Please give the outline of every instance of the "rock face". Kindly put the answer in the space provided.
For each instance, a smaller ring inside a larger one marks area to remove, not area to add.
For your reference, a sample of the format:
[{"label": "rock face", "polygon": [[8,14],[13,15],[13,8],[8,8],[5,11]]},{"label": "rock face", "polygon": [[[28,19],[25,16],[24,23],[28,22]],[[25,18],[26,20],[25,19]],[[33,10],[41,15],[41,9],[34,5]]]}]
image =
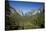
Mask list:
[{"label": "rock face", "polygon": [[24,15],[28,16],[37,15],[35,14],[40,13],[40,10],[35,10],[33,11],[33,10],[28,12]]},{"label": "rock face", "polygon": [[23,16],[23,13],[21,9],[16,9],[15,7],[15,9],[11,7],[10,9],[12,13],[18,12],[17,13],[21,16]]}]

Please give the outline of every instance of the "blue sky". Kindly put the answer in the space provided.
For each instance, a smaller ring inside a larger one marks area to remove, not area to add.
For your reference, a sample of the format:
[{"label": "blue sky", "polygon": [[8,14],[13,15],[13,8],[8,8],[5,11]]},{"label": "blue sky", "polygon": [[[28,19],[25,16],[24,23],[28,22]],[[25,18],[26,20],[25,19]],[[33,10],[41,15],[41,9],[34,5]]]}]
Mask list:
[{"label": "blue sky", "polygon": [[31,9],[36,9],[43,8],[44,3],[43,5],[43,3],[33,2],[27,2],[15,1],[9,1],[10,6],[14,8],[15,10],[17,8],[22,10],[24,14],[25,13],[28,12],[30,10],[31,12]]}]

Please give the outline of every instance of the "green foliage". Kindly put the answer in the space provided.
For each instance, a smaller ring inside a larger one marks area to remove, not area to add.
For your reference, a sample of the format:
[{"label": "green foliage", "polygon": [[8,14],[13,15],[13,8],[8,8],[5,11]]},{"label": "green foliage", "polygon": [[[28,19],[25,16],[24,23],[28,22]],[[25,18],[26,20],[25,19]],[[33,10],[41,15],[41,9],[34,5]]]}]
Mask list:
[{"label": "green foliage", "polygon": [[[42,13],[44,12],[38,13],[37,14],[33,16],[34,15],[30,16],[24,16],[18,15],[20,14],[16,12],[14,13],[9,12],[11,11],[10,8],[9,4],[10,3],[6,4],[6,11],[11,13],[8,14],[11,14],[7,17],[6,15],[6,26],[8,24],[9,27],[11,27],[9,25],[14,26],[14,25],[17,26],[23,26],[25,28],[36,28],[41,27],[41,25],[42,23],[44,27],[44,13]],[[31,13],[32,14],[34,11]],[[23,12],[22,13],[23,15]]]}]

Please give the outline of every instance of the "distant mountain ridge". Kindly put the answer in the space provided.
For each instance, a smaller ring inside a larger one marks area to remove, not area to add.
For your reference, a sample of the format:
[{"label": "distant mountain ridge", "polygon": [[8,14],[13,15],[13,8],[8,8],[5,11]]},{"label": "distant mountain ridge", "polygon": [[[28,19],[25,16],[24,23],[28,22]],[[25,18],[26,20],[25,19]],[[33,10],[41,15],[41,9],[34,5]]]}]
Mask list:
[{"label": "distant mountain ridge", "polygon": [[41,10],[37,10],[39,9],[35,10],[29,11],[24,14],[22,10],[20,9],[15,9],[13,10],[12,8],[10,9],[12,13],[17,12],[19,15],[24,16],[30,16],[34,15],[39,14]]},{"label": "distant mountain ridge", "polygon": [[25,14],[26,16],[30,16],[35,15],[38,13],[40,13],[40,10],[33,10],[35,11],[30,11]]}]

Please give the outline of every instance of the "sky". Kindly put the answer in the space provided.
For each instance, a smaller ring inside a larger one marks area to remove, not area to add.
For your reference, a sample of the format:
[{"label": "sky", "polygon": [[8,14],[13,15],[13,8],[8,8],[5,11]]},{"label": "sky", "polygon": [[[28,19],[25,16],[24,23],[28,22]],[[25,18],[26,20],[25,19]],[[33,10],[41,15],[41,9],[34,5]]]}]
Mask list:
[{"label": "sky", "polygon": [[43,3],[33,2],[29,2],[17,1],[9,1],[10,6],[14,8],[14,9],[18,9],[22,10],[24,14],[29,11],[32,11],[32,9],[36,9],[43,8],[44,3],[43,5]]}]

